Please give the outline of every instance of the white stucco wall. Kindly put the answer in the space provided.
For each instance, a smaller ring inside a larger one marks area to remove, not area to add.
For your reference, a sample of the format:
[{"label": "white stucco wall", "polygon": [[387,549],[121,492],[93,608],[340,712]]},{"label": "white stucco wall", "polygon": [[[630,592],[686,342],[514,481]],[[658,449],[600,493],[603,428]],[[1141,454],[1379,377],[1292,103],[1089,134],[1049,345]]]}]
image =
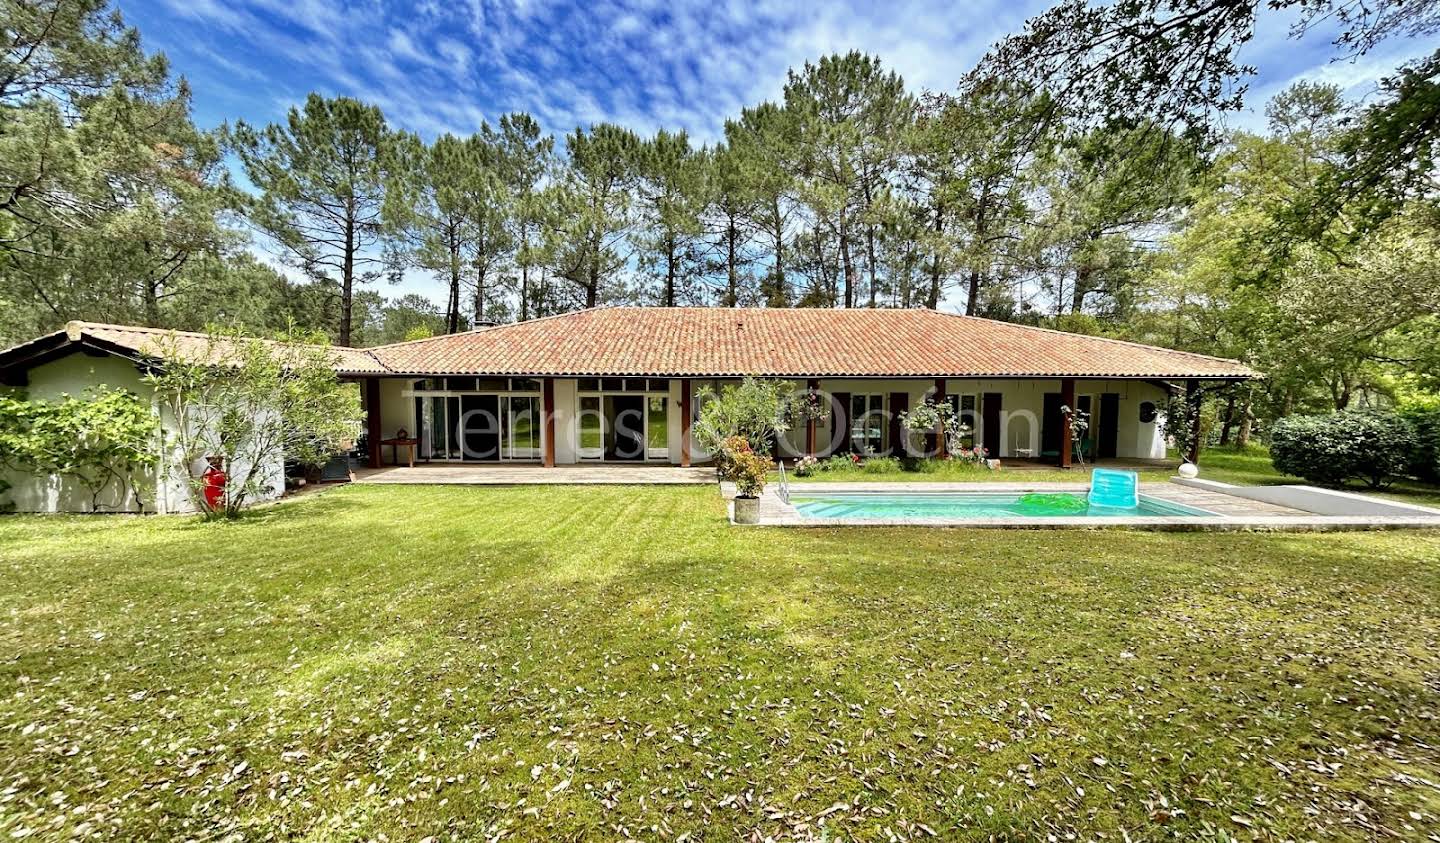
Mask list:
[{"label": "white stucco wall", "polygon": [[[77,352],[37,366],[28,372],[26,386],[18,391],[31,400],[56,401],[68,396],[82,397],[88,389],[104,386],[127,389],[148,400],[161,419],[162,438],[157,438],[155,449],[160,451],[175,429],[173,420],[153,399],[153,390],[143,382],[140,374],[131,361],[113,356],[98,357]],[[195,511],[188,484],[178,470],[150,472],[130,484],[128,492],[123,494],[118,482],[103,491],[99,512],[135,512],[182,513]],[[5,477],[13,486],[5,496],[19,512],[53,513],[94,511],[91,492],[73,479],[10,471]],[[277,459],[268,462],[261,470],[263,491],[259,500],[278,498],[284,491],[284,462]],[[205,467],[203,461],[198,461],[190,468],[198,475]],[[172,467],[179,456],[169,452],[163,455]],[[237,473],[247,467],[236,465]]]},{"label": "white stucco wall", "polygon": [[[1062,391],[1059,379],[947,379],[946,394],[974,394],[977,398],[976,441],[984,441],[983,393],[1001,393],[1001,458],[1015,457],[1017,449],[1031,448],[1032,454],[1039,456],[1045,394]],[[1138,421],[1140,401],[1162,402],[1164,393],[1160,387],[1139,381],[1121,380],[1078,380],[1075,394],[1092,396],[1093,427],[1098,437],[1101,394],[1113,393],[1119,396],[1117,423],[1117,456],[1123,458],[1163,458],[1165,454],[1157,423],[1143,424]],[[891,411],[891,393],[905,392],[913,409],[934,392],[933,379],[820,379],[820,387],[823,393],[877,393],[883,395],[886,413]],[[557,465],[577,463],[577,380],[570,378],[555,379],[555,453]],[[412,378],[381,381],[382,433],[388,438],[403,428],[413,434],[419,430],[413,411],[413,398],[406,395]],[[671,378],[667,398],[668,462],[681,463],[681,379]],[[790,455],[803,453],[806,429],[799,425],[784,436]],[[817,429],[817,445],[824,448],[827,422]],[[692,397],[712,380],[692,381]],[[697,446],[692,446],[692,459],[699,461],[706,457]],[[804,380],[793,380],[795,390],[804,390]],[[387,465],[392,460],[388,448],[381,455]],[[732,381],[719,381],[720,388]]]}]

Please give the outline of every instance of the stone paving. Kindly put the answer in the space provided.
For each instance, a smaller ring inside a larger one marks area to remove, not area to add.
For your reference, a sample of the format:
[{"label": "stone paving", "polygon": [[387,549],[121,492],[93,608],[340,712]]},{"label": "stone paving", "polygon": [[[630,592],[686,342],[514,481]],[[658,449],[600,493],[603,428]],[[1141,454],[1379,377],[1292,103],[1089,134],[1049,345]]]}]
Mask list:
[{"label": "stone paving", "polygon": [[[1080,517],[1012,518],[876,518],[832,519],[806,517],[780,497],[778,488],[772,483],[761,496],[759,526],[812,527],[865,526],[934,526],[1015,529],[1108,529],[1118,528],[1185,531],[1303,531],[1411,529],[1440,529],[1440,514],[1345,516],[1321,515],[1173,483],[1147,483],[1141,485],[1140,494],[1214,513],[1210,516],[1144,516],[1097,519]],[[1055,482],[1015,483],[845,483],[795,484],[789,489],[793,495],[832,492],[936,493],[953,492],[1087,492],[1087,483]],[[733,498],[734,488],[727,483],[721,485],[726,498]]]},{"label": "stone paving", "polygon": [[371,484],[466,485],[535,485],[558,484],[593,485],[694,485],[715,483],[715,470],[708,467],[683,468],[665,465],[624,465],[620,464],[568,465],[549,468],[536,464],[512,464],[496,463],[474,464],[432,463],[413,466],[389,466],[377,469],[362,468],[355,471],[356,482]]}]

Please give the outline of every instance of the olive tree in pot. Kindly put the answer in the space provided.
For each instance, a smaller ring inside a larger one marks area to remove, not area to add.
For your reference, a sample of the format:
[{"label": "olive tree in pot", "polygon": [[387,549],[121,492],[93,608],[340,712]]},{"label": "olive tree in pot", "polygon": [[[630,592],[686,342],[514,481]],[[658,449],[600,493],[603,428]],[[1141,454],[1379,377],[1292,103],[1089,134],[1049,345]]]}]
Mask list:
[{"label": "olive tree in pot", "polygon": [[736,523],[754,524],[759,522],[759,497],[764,488],[770,467],[770,461],[755,453],[745,437],[735,436],[726,439],[720,444],[723,455],[723,477],[736,485],[737,493],[734,502],[734,518]]}]

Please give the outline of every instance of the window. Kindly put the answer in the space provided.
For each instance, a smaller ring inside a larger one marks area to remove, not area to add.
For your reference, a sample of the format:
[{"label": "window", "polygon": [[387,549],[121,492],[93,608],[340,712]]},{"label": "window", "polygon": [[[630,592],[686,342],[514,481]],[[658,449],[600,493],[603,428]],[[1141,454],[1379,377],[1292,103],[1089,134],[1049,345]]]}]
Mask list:
[{"label": "window", "polygon": [[605,378],[601,380],[601,387],[603,391],[612,392],[616,392],[623,391],[624,387],[624,383],[623,379],[617,378]]},{"label": "window", "polygon": [[668,399],[664,396],[652,395],[647,398],[647,456],[654,458],[668,458],[668,410],[667,405]]},{"label": "window", "polygon": [[581,378],[578,382],[578,390],[581,392],[595,392],[600,390],[600,380],[597,378]]},{"label": "window", "polygon": [[477,379],[473,377],[450,377],[446,379],[446,388],[451,391],[476,391],[477,387]]},{"label": "window", "polygon": [[504,399],[506,406],[506,427],[503,457],[517,459],[534,459],[540,455],[540,415],[538,398],[526,396],[520,397],[508,396]]},{"label": "window", "polygon": [[538,392],[542,388],[539,380],[532,378],[510,378],[510,390],[521,392]]},{"label": "window", "polygon": [[648,380],[647,387],[648,391],[653,392],[669,392],[669,379],[657,379],[653,378]]},{"label": "window", "polygon": [[880,453],[883,449],[885,421],[883,406],[883,396],[879,394],[851,394],[850,406],[851,443],[854,449],[862,453]]}]

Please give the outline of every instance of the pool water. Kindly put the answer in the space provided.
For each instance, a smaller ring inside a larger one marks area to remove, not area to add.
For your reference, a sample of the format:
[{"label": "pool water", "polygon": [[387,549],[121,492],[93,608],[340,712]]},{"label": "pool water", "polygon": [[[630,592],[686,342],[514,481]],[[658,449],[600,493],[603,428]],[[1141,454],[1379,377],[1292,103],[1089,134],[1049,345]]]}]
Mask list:
[{"label": "pool water", "polygon": [[908,494],[857,492],[811,493],[792,493],[790,502],[802,516],[827,519],[994,518],[1047,518],[1066,517],[1095,518],[1180,516],[1187,517],[1214,517],[1212,513],[1141,495],[1137,507],[1100,507],[1090,505],[1083,493],[971,492],[955,493],[914,493]]}]

